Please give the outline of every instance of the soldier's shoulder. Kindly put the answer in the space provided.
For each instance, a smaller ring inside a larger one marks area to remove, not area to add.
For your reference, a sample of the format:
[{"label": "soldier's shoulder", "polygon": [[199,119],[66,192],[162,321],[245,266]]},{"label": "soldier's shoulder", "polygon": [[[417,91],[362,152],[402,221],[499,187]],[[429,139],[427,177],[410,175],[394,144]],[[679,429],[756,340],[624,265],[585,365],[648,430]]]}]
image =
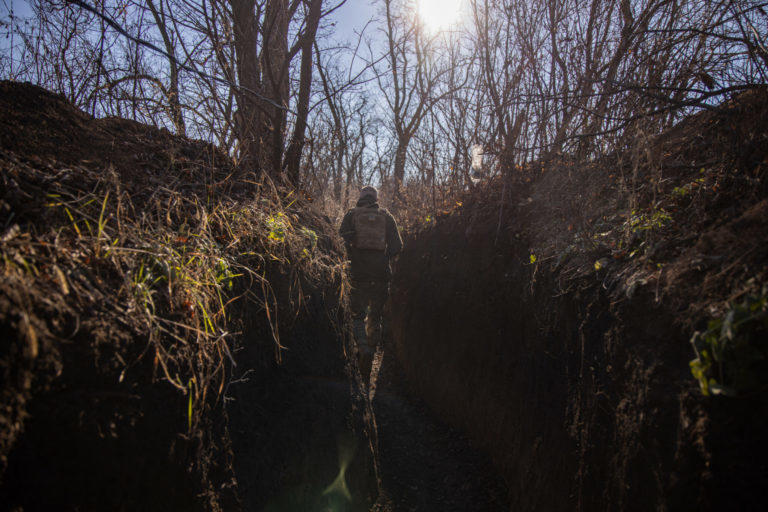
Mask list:
[{"label": "soldier's shoulder", "polygon": [[354,213],[354,208],[352,208],[347,211],[344,215],[341,222],[344,224],[348,222],[350,222],[353,217]]},{"label": "soldier's shoulder", "polygon": [[386,216],[392,219],[393,220],[395,220],[395,218],[391,212],[390,212],[385,208],[380,208],[380,211]]}]

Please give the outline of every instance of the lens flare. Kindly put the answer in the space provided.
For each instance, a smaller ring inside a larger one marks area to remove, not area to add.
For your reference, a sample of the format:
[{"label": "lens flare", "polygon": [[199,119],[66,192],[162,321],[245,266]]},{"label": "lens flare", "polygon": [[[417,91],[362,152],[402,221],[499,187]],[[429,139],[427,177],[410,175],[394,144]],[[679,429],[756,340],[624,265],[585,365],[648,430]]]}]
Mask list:
[{"label": "lens flare", "polygon": [[346,473],[350,463],[354,457],[355,446],[354,441],[346,437],[339,441],[339,472],[336,478],[323,492],[323,496],[340,497],[349,502],[353,500],[346,482]]}]

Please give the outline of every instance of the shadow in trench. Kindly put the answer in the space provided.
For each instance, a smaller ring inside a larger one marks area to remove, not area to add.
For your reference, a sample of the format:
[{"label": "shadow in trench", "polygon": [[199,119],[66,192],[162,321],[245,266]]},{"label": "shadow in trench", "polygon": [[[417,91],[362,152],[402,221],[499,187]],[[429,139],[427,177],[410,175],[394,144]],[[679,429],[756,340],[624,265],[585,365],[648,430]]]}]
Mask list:
[{"label": "shadow in trench", "polygon": [[448,512],[487,511],[509,511],[508,492],[504,482],[491,464],[488,456],[476,450],[462,434],[444,423],[430,411],[425,403],[407,392],[404,380],[392,355],[379,351],[376,355],[372,377],[371,397],[378,424],[378,440],[380,471],[387,512],[434,511]]},{"label": "shadow in trench", "polygon": [[360,390],[358,373],[337,335],[330,326],[307,322],[294,328],[285,340],[286,350],[281,364],[277,364],[262,342],[245,343],[236,356],[241,375],[230,387],[227,407],[238,492],[244,510],[251,512],[292,511],[362,512],[370,510],[379,495],[379,485],[371,439],[375,439],[375,428],[371,428],[369,407]]}]

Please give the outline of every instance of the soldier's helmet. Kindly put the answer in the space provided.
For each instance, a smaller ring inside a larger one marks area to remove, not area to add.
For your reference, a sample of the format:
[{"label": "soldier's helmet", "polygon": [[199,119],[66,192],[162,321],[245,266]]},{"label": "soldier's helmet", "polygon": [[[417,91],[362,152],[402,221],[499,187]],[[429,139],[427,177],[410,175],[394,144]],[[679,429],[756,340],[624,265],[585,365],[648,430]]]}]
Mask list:
[{"label": "soldier's helmet", "polygon": [[364,198],[369,197],[376,201],[378,193],[376,188],[372,186],[366,186],[361,189],[360,195],[360,199]]}]

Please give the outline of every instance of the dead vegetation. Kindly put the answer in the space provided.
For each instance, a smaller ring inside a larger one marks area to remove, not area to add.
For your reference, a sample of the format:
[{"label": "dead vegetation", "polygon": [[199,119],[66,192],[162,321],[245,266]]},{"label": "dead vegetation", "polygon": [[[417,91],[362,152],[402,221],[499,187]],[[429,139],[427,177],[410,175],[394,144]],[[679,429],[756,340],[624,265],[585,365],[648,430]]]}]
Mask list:
[{"label": "dead vegetation", "polygon": [[[445,417],[465,429],[492,454],[510,486],[513,507],[522,510],[588,510],[680,508],[758,510],[764,507],[762,462],[768,450],[755,420],[767,409],[765,371],[768,353],[758,339],[765,334],[766,237],[768,109],[764,88],[735,97],[717,109],[697,114],[663,134],[641,133],[592,162],[561,159],[549,164],[510,168],[456,200],[462,205],[413,230],[398,264],[392,300],[396,351],[414,389]],[[714,327],[724,335],[694,348],[689,340],[707,338]],[[729,354],[718,347],[726,338],[735,349]],[[710,360],[701,352],[718,350]]]},{"label": "dead vegetation", "polygon": [[[164,131],[117,119],[95,120],[39,88],[3,82],[0,115],[4,135],[0,158],[3,178],[0,187],[2,274],[0,316],[4,336],[0,364],[4,384],[0,473],[6,471],[8,457],[25,426],[29,402],[72,381],[73,373],[94,371],[105,376],[116,394],[136,395],[136,385],[172,386],[176,391],[167,407],[174,427],[195,454],[186,461],[200,478],[210,508],[221,506],[209,470],[221,461],[226,445],[211,426],[221,412],[223,397],[230,377],[238,325],[232,316],[261,315],[268,324],[276,359],[281,357],[280,325],[284,314],[288,317],[301,309],[302,283],[336,287],[343,282],[341,260],[332,230],[302,199],[267,182],[257,182],[237,173],[227,157],[211,146],[174,137]],[[277,304],[272,279],[288,280],[295,302]],[[98,413],[82,411],[96,423],[103,422]],[[136,421],[136,414],[126,414],[123,422]],[[137,417],[157,412],[144,410]],[[72,354],[92,360],[79,361]]]}]

